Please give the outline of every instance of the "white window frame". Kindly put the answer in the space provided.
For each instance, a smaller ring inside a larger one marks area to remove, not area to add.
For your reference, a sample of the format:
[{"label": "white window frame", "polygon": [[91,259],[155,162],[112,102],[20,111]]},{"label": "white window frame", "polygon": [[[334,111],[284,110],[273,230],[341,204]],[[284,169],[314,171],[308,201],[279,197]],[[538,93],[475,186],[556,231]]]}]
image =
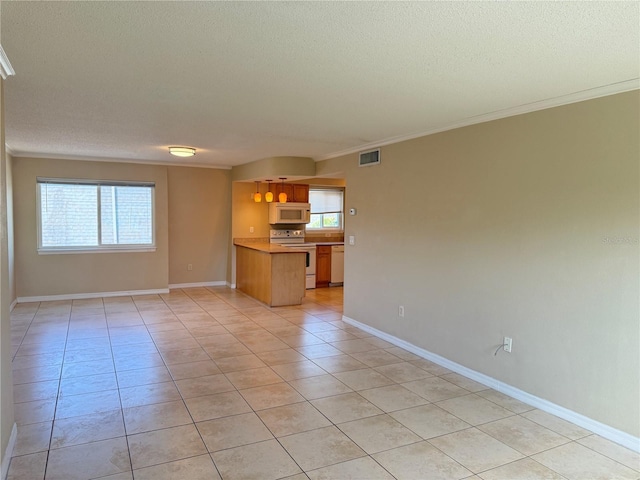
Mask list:
[{"label": "white window frame", "polygon": [[[306,231],[313,233],[344,233],[344,223],[345,219],[344,206],[344,198],[345,190],[343,187],[319,186],[310,186],[310,192],[313,190],[340,191],[342,194],[342,206],[340,212],[323,212],[326,213],[341,213],[341,224],[339,228],[330,227],[310,228],[308,223],[306,227]],[[312,212],[311,215],[315,215]]]},{"label": "white window frame", "polygon": [[[42,255],[57,254],[107,253],[149,252],[156,252],[155,186],[155,182],[121,181],[82,179],[52,178],[37,177],[36,182],[37,237],[37,253]],[[42,237],[41,198],[41,190],[40,185],[48,183],[53,184],[64,184],[94,186],[97,188],[97,208],[96,212],[98,224],[98,246],[42,246]],[[152,244],[130,244],[108,245],[102,244],[100,186],[116,186],[151,187],[151,220]]]}]

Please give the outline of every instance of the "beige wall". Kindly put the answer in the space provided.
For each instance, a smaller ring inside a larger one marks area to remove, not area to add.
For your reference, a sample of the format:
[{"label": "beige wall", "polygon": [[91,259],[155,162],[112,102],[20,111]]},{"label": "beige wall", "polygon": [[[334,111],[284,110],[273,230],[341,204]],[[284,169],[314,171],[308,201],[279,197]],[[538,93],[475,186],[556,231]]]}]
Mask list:
[{"label": "beige wall", "polygon": [[9,271],[8,231],[7,212],[8,203],[7,178],[4,126],[4,81],[0,78],[0,461],[3,466],[8,466],[8,459],[4,458],[14,424],[13,389],[11,370],[11,329],[9,308],[12,301]]},{"label": "beige wall", "polygon": [[9,286],[10,298],[12,302],[16,299],[15,278],[14,234],[13,229],[13,185],[12,160],[9,154],[7,154],[5,159],[6,173],[7,205],[7,232],[8,236],[7,240],[8,254]]},{"label": "beige wall", "polygon": [[[226,281],[231,217],[231,193],[230,170],[181,167],[168,167],[169,215],[169,285]],[[193,270],[188,270],[188,264],[192,264]]]},{"label": "beige wall", "polygon": [[[217,169],[65,160],[14,158],[15,199],[16,260],[17,296],[22,297],[141,290],[166,289],[169,284],[206,283],[226,281],[231,209],[230,204],[230,171]],[[37,255],[35,187],[36,176],[47,177],[155,181],[157,252]],[[187,270],[187,264],[192,264],[193,270]]]},{"label": "beige wall", "polygon": [[[168,288],[168,206],[167,167],[119,163],[27,158],[13,158],[15,258],[16,268],[16,294],[20,297],[160,289]],[[43,177],[148,181],[155,181],[156,251],[139,253],[103,253],[39,255],[37,251],[36,179],[39,175]]]},{"label": "beige wall", "polygon": [[[231,220],[232,224],[231,233],[231,238],[268,238],[270,227],[268,223],[268,206],[267,202],[255,203],[252,197],[256,187],[255,183],[232,182],[232,207]],[[236,276],[235,247],[232,246],[229,261],[228,282],[234,286]],[[264,195],[266,189],[263,185],[262,194]],[[253,233],[250,231],[253,226]]]},{"label": "beige wall", "polygon": [[[255,183],[249,183],[233,182],[232,189],[232,236],[235,238],[259,238],[268,237],[270,228],[268,221],[268,204],[264,200],[259,203],[255,203],[252,197],[255,192],[256,187]],[[263,196],[267,188],[263,186],[261,191]],[[250,231],[253,226],[253,233]]]},{"label": "beige wall", "polygon": [[[504,382],[633,435],[639,436],[640,369],[638,291],[639,287],[638,222],[639,94],[631,92],[459,129],[383,147],[381,166],[357,168],[357,154],[317,163],[317,176],[344,172],[349,193],[346,208],[357,207],[358,216],[346,218],[346,235],[356,235],[356,246],[347,248],[345,263],[345,315]],[[212,224],[202,230],[188,219],[191,200],[207,195],[202,184],[192,193],[183,189],[202,170],[127,164],[16,158],[13,165],[17,296],[29,296],[131,289],[165,288],[170,283],[214,281],[219,268],[234,283],[233,249],[216,250],[208,256],[211,268],[196,271],[197,261],[187,261],[190,245],[179,233],[182,227],[198,239],[211,235]],[[35,227],[35,176],[156,180],[158,252],[151,254],[37,255]],[[212,242],[222,245],[222,237],[267,237],[267,205],[252,202],[253,183],[231,183],[231,229]],[[492,356],[505,334],[514,338],[514,353]],[[224,225],[224,212],[215,208],[189,217],[214,216],[216,225]],[[88,271],[108,272],[89,286]],[[194,265],[195,277],[183,277],[185,261]],[[209,172],[215,185],[223,185],[220,172]],[[397,318],[398,304],[406,306],[405,319]],[[171,243],[178,242],[170,247],[167,220],[171,221]],[[206,248],[206,239],[193,248]],[[3,442],[9,431],[2,425]],[[226,266],[218,261],[229,254]]]},{"label": "beige wall", "polygon": [[[318,175],[345,171],[349,195],[346,208],[357,207],[358,216],[346,218],[346,235],[356,235],[356,246],[347,247],[345,258],[345,315],[513,386],[632,435],[640,435],[639,249],[639,92],[635,91],[463,128],[383,147],[380,166],[357,168],[357,154],[318,163]],[[513,337],[513,354],[492,355],[504,336]],[[398,318],[398,305],[405,305],[405,318]]]}]

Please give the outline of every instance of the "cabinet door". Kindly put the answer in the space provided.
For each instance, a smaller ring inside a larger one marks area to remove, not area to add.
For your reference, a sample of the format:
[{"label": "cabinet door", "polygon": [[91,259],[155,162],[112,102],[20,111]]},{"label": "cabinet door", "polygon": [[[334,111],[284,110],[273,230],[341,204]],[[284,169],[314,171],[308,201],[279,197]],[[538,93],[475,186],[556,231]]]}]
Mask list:
[{"label": "cabinet door", "polygon": [[308,203],[309,199],[309,185],[297,184],[293,184],[293,194],[294,202],[304,203]]},{"label": "cabinet door", "polygon": [[316,253],[317,251],[316,266],[316,287],[328,287],[331,279],[331,246],[317,246]]}]

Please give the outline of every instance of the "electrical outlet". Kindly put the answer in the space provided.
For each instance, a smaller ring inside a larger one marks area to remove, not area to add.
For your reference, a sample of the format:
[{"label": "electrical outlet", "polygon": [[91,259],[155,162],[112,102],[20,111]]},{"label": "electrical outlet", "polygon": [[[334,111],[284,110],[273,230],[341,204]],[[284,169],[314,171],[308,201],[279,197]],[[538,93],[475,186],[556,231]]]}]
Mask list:
[{"label": "electrical outlet", "polygon": [[403,318],[405,314],[405,310],[403,305],[400,305],[398,309],[398,316]]},{"label": "electrical outlet", "polygon": [[355,245],[355,236],[350,236],[348,237],[349,243],[349,245]]},{"label": "electrical outlet", "polygon": [[188,264],[187,269],[188,271],[192,271],[193,270],[193,266],[192,264]]},{"label": "electrical outlet", "polygon": [[251,233],[254,233],[254,228],[252,225],[249,229],[250,234]]},{"label": "electrical outlet", "polygon": [[504,351],[511,353],[512,351],[512,338],[510,337],[504,337],[503,346]]}]

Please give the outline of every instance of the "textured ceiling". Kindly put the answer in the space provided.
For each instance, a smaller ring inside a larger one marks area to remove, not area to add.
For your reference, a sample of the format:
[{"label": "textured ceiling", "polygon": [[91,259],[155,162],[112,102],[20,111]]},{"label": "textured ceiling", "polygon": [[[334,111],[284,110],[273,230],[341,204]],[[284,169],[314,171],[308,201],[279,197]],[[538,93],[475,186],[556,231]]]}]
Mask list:
[{"label": "textured ceiling", "polygon": [[519,111],[553,99],[559,104],[579,92],[583,97],[638,87],[640,48],[640,2],[82,2],[45,2],[1,1],[1,42],[17,74],[5,81],[6,143],[13,154],[56,157],[105,158],[178,163],[167,151],[169,144],[196,146],[198,154],[184,163],[232,166],[271,156],[305,156],[317,159],[397,139]]}]

